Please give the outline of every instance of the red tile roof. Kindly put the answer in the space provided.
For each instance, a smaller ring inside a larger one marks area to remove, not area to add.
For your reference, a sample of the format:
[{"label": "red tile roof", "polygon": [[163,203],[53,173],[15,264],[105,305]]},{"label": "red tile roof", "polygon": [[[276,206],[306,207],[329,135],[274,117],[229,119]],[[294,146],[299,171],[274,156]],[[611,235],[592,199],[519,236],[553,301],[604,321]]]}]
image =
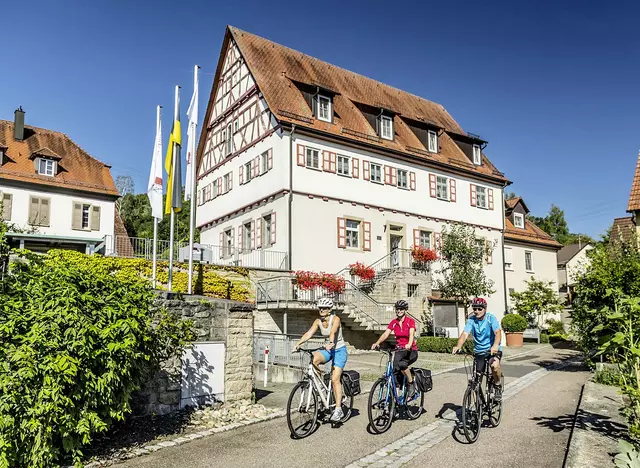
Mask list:
[{"label": "red tile roof", "polygon": [[[475,166],[449,135],[454,134],[470,137],[441,105],[328,63],[263,38],[228,26],[223,45],[223,55],[231,38],[236,43],[269,107],[281,123],[295,123],[297,128],[305,128],[364,144],[396,152],[400,152],[407,156],[455,168],[503,183],[508,182],[483,153],[481,166]],[[330,123],[315,119],[296,82],[331,90],[333,94],[334,123]],[[383,108],[396,114],[394,118],[394,141],[380,139],[356,104],[363,104],[378,109]],[[428,153],[424,146],[409,127],[405,119],[434,124],[445,130],[439,137],[440,152]],[[212,100],[216,89],[222,67],[219,62],[212,92]],[[202,156],[204,138],[200,139],[199,160]],[[206,120],[208,122],[212,106],[210,102]]]},{"label": "red tile roof", "polygon": [[629,199],[627,211],[630,212],[636,211],[640,211],[640,155],[639,153],[637,163]]},{"label": "red tile roof", "polygon": [[[14,122],[0,120],[0,146],[6,148],[4,161],[0,168],[0,179],[8,179],[17,181],[110,195],[115,197],[119,195],[110,172],[110,166],[92,157],[69,138],[66,134],[37,127],[25,126],[25,140],[19,141],[14,139]],[[36,174],[32,154],[45,155],[59,160],[58,165],[60,169],[54,177]]]},{"label": "red tile roof", "polygon": [[529,243],[538,244],[559,249],[563,246],[555,240],[548,234],[525,217],[525,225],[524,229],[515,227],[510,218],[512,210],[521,202],[527,214],[529,211],[521,196],[505,200],[505,239]]},{"label": "red tile roof", "polygon": [[626,217],[622,218],[615,218],[614,221],[611,232],[611,240],[614,242],[620,239],[625,243],[631,240],[633,235],[636,230],[636,226],[633,221],[632,217]]}]

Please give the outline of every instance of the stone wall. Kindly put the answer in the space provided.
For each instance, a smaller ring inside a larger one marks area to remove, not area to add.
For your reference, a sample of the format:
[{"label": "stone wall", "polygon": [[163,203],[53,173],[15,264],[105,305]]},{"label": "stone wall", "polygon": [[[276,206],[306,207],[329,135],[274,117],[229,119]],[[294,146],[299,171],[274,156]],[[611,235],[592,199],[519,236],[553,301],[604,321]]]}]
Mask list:
[{"label": "stone wall", "polygon": [[[168,298],[163,294],[156,299],[155,307],[164,307],[171,313],[194,322],[197,342],[219,341],[225,343],[225,367],[224,384],[225,402],[251,398],[253,386],[253,368],[252,364],[253,342],[253,305],[233,301],[197,296],[188,296],[184,299]],[[134,411],[139,414],[166,414],[179,408],[181,396],[181,360],[177,356],[164,362],[161,369],[134,399]]]}]

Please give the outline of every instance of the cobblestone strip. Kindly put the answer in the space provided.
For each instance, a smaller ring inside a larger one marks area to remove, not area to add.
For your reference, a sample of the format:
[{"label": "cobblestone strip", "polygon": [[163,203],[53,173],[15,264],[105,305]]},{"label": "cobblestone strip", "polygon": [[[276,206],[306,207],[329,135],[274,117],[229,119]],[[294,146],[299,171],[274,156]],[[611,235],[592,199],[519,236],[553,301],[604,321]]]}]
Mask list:
[{"label": "cobblestone strip", "polygon": [[[369,467],[373,468],[384,467],[400,467],[425,451],[438,444],[450,436],[457,422],[457,415],[455,411],[449,410],[443,414],[442,419],[416,430],[388,445],[350,464],[346,468],[356,468]],[[569,359],[545,368],[542,368],[513,381],[506,386],[503,395],[503,400],[509,399],[550,372],[576,363],[576,359]]]}]

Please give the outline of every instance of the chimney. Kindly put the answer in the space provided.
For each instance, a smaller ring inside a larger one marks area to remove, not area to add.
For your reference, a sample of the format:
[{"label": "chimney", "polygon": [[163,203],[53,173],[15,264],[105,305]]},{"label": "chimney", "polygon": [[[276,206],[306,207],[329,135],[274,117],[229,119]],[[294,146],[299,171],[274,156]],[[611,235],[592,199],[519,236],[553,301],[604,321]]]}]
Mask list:
[{"label": "chimney", "polygon": [[15,116],[14,121],[14,139],[20,141],[24,140],[24,116],[25,112],[23,111],[21,105],[14,113]]}]

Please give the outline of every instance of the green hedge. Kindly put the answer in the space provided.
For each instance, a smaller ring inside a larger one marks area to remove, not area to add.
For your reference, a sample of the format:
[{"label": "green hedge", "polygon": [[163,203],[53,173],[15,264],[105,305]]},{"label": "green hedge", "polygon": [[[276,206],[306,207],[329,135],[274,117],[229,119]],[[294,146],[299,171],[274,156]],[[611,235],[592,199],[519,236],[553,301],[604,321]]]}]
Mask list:
[{"label": "green hedge", "polygon": [[[453,349],[456,345],[459,339],[455,338],[430,337],[420,337],[417,341],[418,350],[424,352],[447,353],[451,354]],[[466,340],[461,350],[465,353],[473,353],[473,341]]]},{"label": "green hedge", "polygon": [[549,342],[553,343],[554,342],[564,342],[568,341],[567,336],[563,334],[558,334],[560,333],[556,334],[550,334],[549,337]]},{"label": "green hedge", "polygon": [[527,327],[527,320],[519,314],[508,314],[504,316],[501,323],[502,329],[506,332],[523,332]]}]

